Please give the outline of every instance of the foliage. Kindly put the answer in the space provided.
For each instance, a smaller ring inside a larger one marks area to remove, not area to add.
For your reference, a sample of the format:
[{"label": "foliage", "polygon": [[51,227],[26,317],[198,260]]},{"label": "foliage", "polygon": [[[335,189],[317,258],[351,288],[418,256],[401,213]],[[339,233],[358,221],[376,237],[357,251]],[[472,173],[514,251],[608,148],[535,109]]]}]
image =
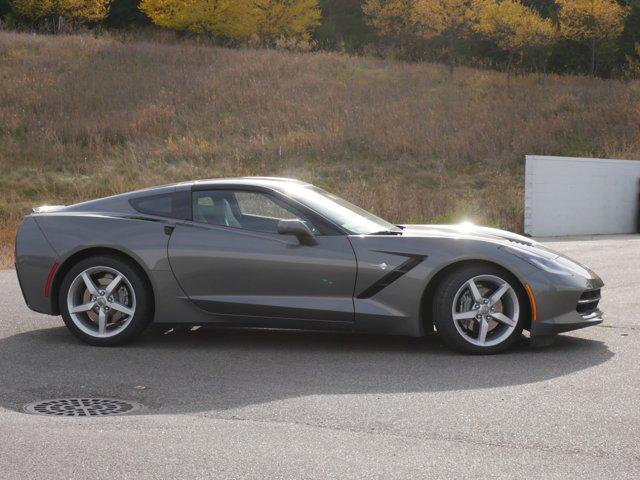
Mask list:
[{"label": "foliage", "polygon": [[406,45],[412,40],[415,32],[415,20],[413,15],[415,8],[415,0],[367,0],[362,4],[362,9],[366,17],[368,24],[372,26],[378,35],[382,38],[394,44]]},{"label": "foliage", "polygon": [[52,18],[61,17],[74,23],[83,23],[100,21],[106,17],[108,11],[110,0],[12,0],[11,2],[14,10],[23,17],[34,21],[44,18]]},{"label": "foliage", "polygon": [[635,44],[640,42],[640,0],[110,0],[0,0],[0,15],[5,29],[32,29],[49,31],[57,25],[88,23],[108,28],[127,28],[126,35],[163,41],[176,37],[162,29],[194,32],[215,42],[231,45],[258,45],[299,50],[326,49],[361,53],[370,52],[414,60],[447,62],[451,68],[456,64],[510,69],[513,64],[523,71],[542,69],[558,73],[597,73],[602,76],[622,76],[629,58],[635,57]]},{"label": "foliage", "polygon": [[264,43],[273,44],[280,38],[294,38],[302,40],[310,40],[310,30],[320,24],[321,14],[316,0],[253,0],[252,5],[255,10],[256,20],[256,34]]},{"label": "foliage", "polygon": [[374,33],[371,27],[366,23],[361,0],[320,0],[319,4],[322,14],[321,24],[313,31],[313,40],[323,49],[343,50],[350,52],[362,51],[365,46],[374,42]]},{"label": "foliage", "polygon": [[622,33],[624,26],[624,20],[627,14],[627,9],[614,0],[556,0],[560,7],[559,14],[559,22],[562,34],[567,38],[578,41],[597,39],[609,39],[618,37]]},{"label": "foliage", "polygon": [[470,31],[469,27],[474,15],[472,4],[472,0],[366,0],[362,7],[369,23],[380,37],[410,56],[421,56],[409,53],[424,50],[427,41],[437,38],[444,40],[443,46],[446,51],[449,65],[452,66],[456,44],[461,42]]},{"label": "foliage", "polygon": [[472,0],[416,0],[413,12],[413,18],[417,26],[419,34],[426,38],[445,34],[462,37],[469,31],[469,27],[475,17],[475,13]]},{"label": "foliage", "polygon": [[472,35],[476,32],[493,41],[500,48],[511,53],[524,52],[533,48],[552,45],[556,37],[555,29],[551,20],[543,17],[535,10],[516,0],[367,0],[362,8],[379,35],[396,40],[396,44],[407,50],[407,45],[414,49],[440,45],[446,51],[448,63],[452,66],[457,52],[464,43],[478,43]]},{"label": "foliage", "polygon": [[310,30],[318,24],[320,19],[320,12],[317,6],[317,0],[141,0],[140,9],[147,14],[156,25],[181,30],[188,30],[196,32],[207,32],[217,36],[237,40],[248,39],[256,35],[263,43],[274,44],[279,37],[289,38],[294,37],[303,40],[308,40]]},{"label": "foliage", "polygon": [[589,42],[591,50],[591,74],[594,75],[596,70],[596,48],[598,41],[611,40],[620,36],[624,29],[624,21],[629,12],[628,8],[624,7],[614,0],[556,0],[560,8],[558,16],[561,33],[567,39],[581,42],[585,41]]},{"label": "foliage", "polygon": [[626,63],[624,73],[624,77],[631,79],[640,79],[640,43],[636,43],[635,48],[634,54],[630,54],[626,55]]},{"label": "foliage", "polygon": [[523,52],[531,48],[549,46],[556,40],[556,30],[551,19],[544,18],[535,10],[524,5],[519,0],[505,0],[501,1],[491,0],[476,0],[477,20],[474,27],[478,32],[492,39],[501,48],[511,53]]},{"label": "foliage", "polygon": [[471,25],[475,18],[473,0],[416,0],[413,16],[419,35],[427,39],[439,36],[444,37],[447,53],[447,59],[450,70],[453,69],[456,45],[467,36],[471,29]]},{"label": "foliage", "polygon": [[249,0],[142,0],[139,7],[156,24],[163,27],[181,30],[189,30],[195,32],[208,32],[214,35],[232,38],[248,38],[255,30],[255,17],[251,11],[251,5]]},{"label": "foliage", "polygon": [[149,23],[149,19],[140,9],[140,0],[112,0],[106,23],[109,26],[121,28],[127,28],[141,26]]},{"label": "foliage", "polygon": [[0,0],[0,18],[7,14],[11,11],[11,7],[10,0]]},{"label": "foliage", "polygon": [[30,20],[37,20],[41,18],[54,15],[54,4],[53,0],[12,0],[11,2],[14,11],[20,15]]}]

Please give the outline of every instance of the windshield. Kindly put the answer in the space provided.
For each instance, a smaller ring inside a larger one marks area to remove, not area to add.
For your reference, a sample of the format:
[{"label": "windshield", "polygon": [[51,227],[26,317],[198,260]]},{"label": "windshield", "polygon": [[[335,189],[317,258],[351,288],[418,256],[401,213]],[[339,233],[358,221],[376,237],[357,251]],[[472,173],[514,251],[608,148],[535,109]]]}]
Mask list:
[{"label": "windshield", "polygon": [[286,194],[305,205],[319,214],[329,219],[351,233],[356,234],[370,234],[388,232],[401,232],[400,228],[380,218],[349,202],[319,188],[314,186],[302,186],[295,185],[287,187]]}]

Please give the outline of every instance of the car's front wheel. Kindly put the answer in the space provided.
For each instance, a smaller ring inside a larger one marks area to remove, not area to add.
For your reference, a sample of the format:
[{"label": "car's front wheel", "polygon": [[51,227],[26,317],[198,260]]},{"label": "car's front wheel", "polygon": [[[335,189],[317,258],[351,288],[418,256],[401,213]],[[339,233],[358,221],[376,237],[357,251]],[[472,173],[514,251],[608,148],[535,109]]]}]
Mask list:
[{"label": "car's front wheel", "polygon": [[517,341],[521,334],[527,313],[526,300],[517,280],[509,273],[497,267],[479,264],[465,267],[454,271],[445,277],[436,290],[433,305],[434,323],[439,334],[447,345],[462,352],[474,354],[490,354],[503,351]]},{"label": "car's front wheel", "polygon": [[61,314],[68,329],[86,343],[99,346],[110,346],[122,344],[138,336],[151,320],[153,307],[149,290],[141,274],[128,262],[116,257],[108,256],[94,256],[85,259],[73,266],[64,277],[59,293],[59,302]]}]

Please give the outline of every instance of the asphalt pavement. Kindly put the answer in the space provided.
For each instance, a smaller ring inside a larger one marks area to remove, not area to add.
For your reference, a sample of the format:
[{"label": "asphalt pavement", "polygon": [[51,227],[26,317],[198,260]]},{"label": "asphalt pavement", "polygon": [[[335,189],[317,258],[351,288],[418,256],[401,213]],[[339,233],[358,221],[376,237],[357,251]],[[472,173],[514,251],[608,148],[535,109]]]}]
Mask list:
[{"label": "asphalt pavement", "polygon": [[[168,333],[153,327],[136,343],[120,348],[96,348],[81,344],[66,331],[60,318],[40,315],[25,308],[13,270],[0,271],[0,479],[126,479],[209,478],[265,479],[461,478],[620,479],[640,477],[640,235],[549,240],[549,245],[592,267],[606,282],[602,307],[608,315],[603,325],[560,336],[553,346],[533,350],[524,340],[505,355],[470,357],[448,351],[436,337],[418,339],[362,335],[204,330]],[[102,395],[142,402],[143,410],[118,417],[94,418],[43,417],[24,413],[24,404],[40,399]]]}]

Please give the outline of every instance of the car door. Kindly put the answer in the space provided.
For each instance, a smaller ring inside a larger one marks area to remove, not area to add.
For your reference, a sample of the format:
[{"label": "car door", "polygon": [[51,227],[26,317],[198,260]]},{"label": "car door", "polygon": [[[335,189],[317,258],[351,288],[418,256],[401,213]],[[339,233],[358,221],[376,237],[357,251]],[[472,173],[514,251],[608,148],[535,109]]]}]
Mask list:
[{"label": "car door", "polygon": [[[172,269],[178,282],[188,297],[201,308],[214,315],[222,322],[242,324],[247,322],[267,326],[313,327],[322,325],[351,327],[354,321],[353,293],[356,277],[356,258],[347,236],[342,234],[324,234],[300,208],[269,192],[227,188],[192,191],[193,222],[178,222],[169,240],[168,253]],[[315,241],[313,245],[302,243],[294,236],[277,234],[277,226],[279,219],[301,219],[313,230]]]}]

